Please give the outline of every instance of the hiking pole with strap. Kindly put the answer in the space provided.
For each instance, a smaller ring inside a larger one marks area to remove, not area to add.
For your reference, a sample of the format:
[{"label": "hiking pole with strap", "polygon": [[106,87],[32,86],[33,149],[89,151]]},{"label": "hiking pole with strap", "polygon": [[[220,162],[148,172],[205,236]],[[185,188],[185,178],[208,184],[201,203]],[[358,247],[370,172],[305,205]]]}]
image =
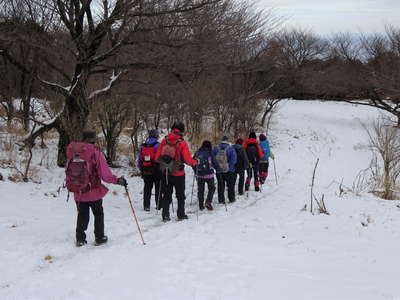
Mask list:
[{"label": "hiking pole with strap", "polygon": [[138,231],[140,235],[143,245],[147,245],[146,244],[143,237],[142,232],[139,225],[134,208],[132,204],[132,201],[129,193],[128,188],[127,186],[124,186],[129,202],[134,218],[135,221],[138,229]]},{"label": "hiking pole with strap", "polygon": [[276,182],[276,185],[278,185],[278,182],[276,170],[275,159],[273,159],[274,171],[275,178]]}]

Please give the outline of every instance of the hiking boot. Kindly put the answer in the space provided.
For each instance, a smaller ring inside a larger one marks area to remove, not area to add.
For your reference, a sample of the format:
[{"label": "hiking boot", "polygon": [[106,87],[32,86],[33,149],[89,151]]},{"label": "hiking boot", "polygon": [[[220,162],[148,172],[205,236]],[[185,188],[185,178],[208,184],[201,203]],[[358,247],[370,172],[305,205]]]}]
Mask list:
[{"label": "hiking boot", "polygon": [[249,191],[249,186],[251,186],[246,184],[245,187],[245,191]]},{"label": "hiking boot", "polygon": [[171,221],[170,217],[168,216],[163,216],[162,218],[163,222],[167,222]]},{"label": "hiking boot", "polygon": [[257,192],[260,191],[260,187],[258,186],[256,186],[255,188],[255,192],[256,190]]},{"label": "hiking boot", "polygon": [[219,204],[225,204],[225,201],[218,201]]},{"label": "hiking boot", "polygon": [[107,243],[108,239],[108,237],[106,236],[104,236],[100,238],[96,238],[95,240],[95,244],[96,246]]},{"label": "hiking boot", "polygon": [[244,195],[244,192],[242,191],[237,194],[241,196]]},{"label": "hiking boot", "polygon": [[208,203],[208,201],[205,205],[206,208],[208,208],[206,209],[210,211],[214,209],[213,208],[211,204],[212,203]]},{"label": "hiking boot", "polygon": [[82,241],[76,241],[76,247],[80,247],[88,243],[87,242],[86,240]]},{"label": "hiking boot", "polygon": [[188,219],[188,217],[185,213],[183,216],[178,216],[178,219],[179,221]]},{"label": "hiking boot", "polygon": [[199,208],[201,211],[205,209],[203,208],[205,208],[203,203],[199,203]]},{"label": "hiking boot", "polygon": [[237,200],[231,200],[233,201],[229,201],[229,203],[233,203]]},{"label": "hiking boot", "polygon": [[144,211],[150,211],[150,207],[144,207]]}]

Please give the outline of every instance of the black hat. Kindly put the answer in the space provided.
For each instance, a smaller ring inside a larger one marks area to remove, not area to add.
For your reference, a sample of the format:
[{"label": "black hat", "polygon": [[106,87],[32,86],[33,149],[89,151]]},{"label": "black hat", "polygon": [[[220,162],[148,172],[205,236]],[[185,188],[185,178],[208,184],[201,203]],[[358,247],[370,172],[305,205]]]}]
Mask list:
[{"label": "black hat", "polygon": [[149,131],[149,137],[152,138],[159,138],[159,133],[158,129],[152,129],[150,130]]},{"label": "black hat", "polygon": [[96,132],[91,130],[86,130],[88,131],[83,131],[82,135],[83,139],[82,137],[83,142],[88,143],[95,144],[97,141],[97,134]]},{"label": "black hat", "polygon": [[249,136],[250,140],[252,137],[252,139],[256,139],[257,137],[256,138],[256,133],[254,132],[250,132]]},{"label": "black hat", "polygon": [[171,130],[175,130],[173,129],[180,131],[182,134],[185,130],[185,125],[181,122],[176,122],[172,125]]},{"label": "black hat", "polygon": [[204,141],[203,142],[201,147],[203,148],[212,149],[212,145],[210,141],[206,140]]},{"label": "black hat", "polygon": [[262,134],[261,133],[259,137],[260,141],[265,141],[267,139],[266,136],[267,135]]}]

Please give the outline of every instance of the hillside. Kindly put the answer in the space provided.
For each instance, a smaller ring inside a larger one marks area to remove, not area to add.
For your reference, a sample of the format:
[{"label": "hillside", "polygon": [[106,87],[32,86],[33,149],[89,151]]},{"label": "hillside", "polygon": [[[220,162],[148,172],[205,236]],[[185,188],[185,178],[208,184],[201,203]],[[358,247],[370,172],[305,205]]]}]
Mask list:
[{"label": "hillside", "polygon": [[[359,121],[368,124],[379,115],[379,111],[366,107],[357,107],[346,104],[299,101],[283,103],[273,123],[269,137],[276,160],[278,180],[276,185],[272,163],[269,177],[260,194],[251,190],[248,196],[241,197],[225,211],[225,207],[215,204],[216,210],[212,212],[201,212],[196,217],[196,206],[190,207],[192,171],[187,168],[186,186],[188,221],[164,224],[153,208],[149,213],[143,211],[141,197],[142,181],[138,178],[129,178],[129,185],[147,245],[142,245],[133,222],[128,202],[121,187],[110,185],[110,192],[104,201],[106,234],[111,238],[107,245],[96,247],[90,243],[81,249],[74,246],[76,208],[73,201],[66,202],[66,192],[56,193],[63,180],[63,170],[55,168],[44,174],[40,184],[0,182],[0,237],[0,299],[77,299],[81,300],[98,299],[213,299],[217,300],[250,299],[364,299],[400,299],[400,288],[398,284],[400,257],[400,214],[399,201],[384,201],[364,191],[358,196],[350,191],[339,197],[338,181],[351,188],[359,171],[368,167],[371,155],[365,147],[367,136]],[[305,204],[309,207],[312,172],[316,158],[320,159],[315,181],[315,195],[325,195],[325,202],[330,215],[312,214],[302,210]],[[93,217],[88,230],[88,240],[93,241]],[[126,171],[118,170],[120,176]]]}]

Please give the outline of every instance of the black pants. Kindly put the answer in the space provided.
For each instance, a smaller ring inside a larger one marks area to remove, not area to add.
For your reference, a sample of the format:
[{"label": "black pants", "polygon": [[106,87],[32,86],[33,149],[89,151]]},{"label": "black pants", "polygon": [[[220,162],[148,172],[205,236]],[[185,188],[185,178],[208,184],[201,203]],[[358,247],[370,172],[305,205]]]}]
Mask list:
[{"label": "black pants", "polygon": [[237,179],[239,176],[238,183],[238,191],[239,195],[245,194],[244,193],[244,188],[245,174],[245,170],[241,170],[241,171],[236,172],[235,180],[235,184]]},{"label": "black pants", "polygon": [[246,180],[246,185],[249,186],[254,175],[254,182],[255,186],[258,186],[259,184],[259,163],[255,163],[251,168],[247,169],[247,174],[248,176]]},{"label": "black pants", "polygon": [[102,238],[104,235],[104,215],[102,203],[102,198],[101,200],[86,202],[77,202],[78,215],[77,219],[76,234],[76,241],[86,241],[86,236],[85,231],[87,230],[89,222],[90,214],[90,207],[94,216],[94,230],[95,238],[98,239]]},{"label": "black pants", "polygon": [[235,180],[236,174],[233,172],[229,172],[225,173],[221,173],[217,174],[218,190],[218,202],[221,203],[225,203],[225,194],[224,196],[225,190],[225,184],[226,184],[228,191],[228,196],[229,202],[234,202],[235,200]]},{"label": "black pants", "polygon": [[177,218],[182,218],[185,214],[185,175],[180,176],[168,176],[168,179],[164,176],[162,180],[162,191],[163,195],[162,200],[162,209],[163,207],[162,216],[165,217],[169,217],[170,215],[169,210],[172,200],[173,189],[175,188],[175,192],[178,203],[177,214]]},{"label": "black pants", "polygon": [[161,177],[157,175],[143,175],[144,185],[144,189],[143,204],[144,208],[150,208],[150,203],[153,186],[154,184],[155,188],[155,199],[156,207],[158,208],[159,203],[160,189],[160,183]]},{"label": "black pants", "polygon": [[204,198],[205,188],[205,184],[207,184],[208,190],[208,192],[206,202],[211,204],[213,197],[216,188],[215,187],[215,183],[214,178],[199,178],[197,179],[198,187],[198,197],[199,205],[200,207],[204,207]]}]

